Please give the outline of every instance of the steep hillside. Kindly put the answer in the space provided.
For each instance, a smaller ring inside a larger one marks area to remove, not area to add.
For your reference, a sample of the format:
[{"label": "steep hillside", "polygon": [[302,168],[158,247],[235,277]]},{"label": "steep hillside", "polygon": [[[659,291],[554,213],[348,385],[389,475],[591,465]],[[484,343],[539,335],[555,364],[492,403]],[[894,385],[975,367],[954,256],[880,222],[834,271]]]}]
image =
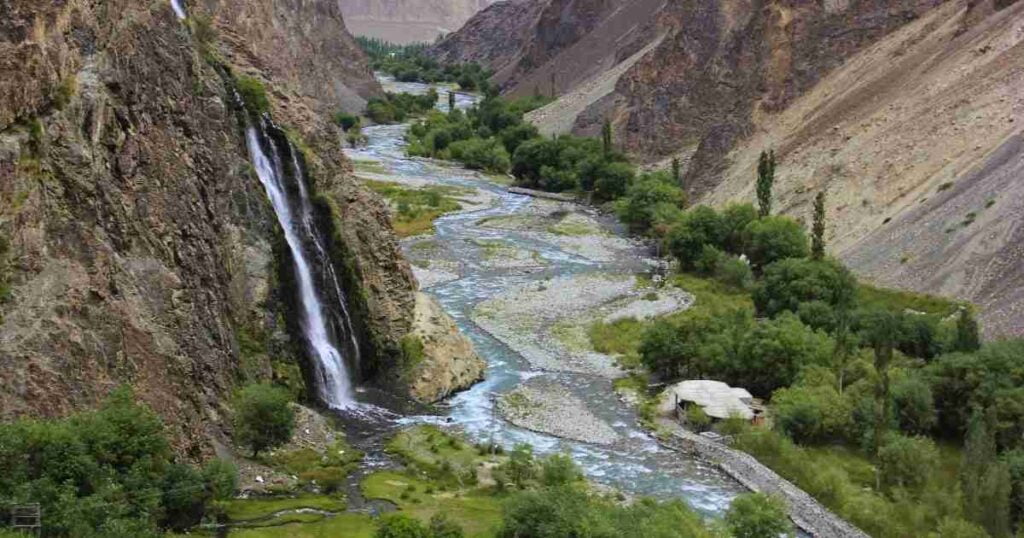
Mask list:
[{"label": "steep hillside", "polygon": [[493,0],[337,0],[348,27],[354,35],[380,38],[393,43],[403,44],[418,42],[433,42],[441,35],[450,33],[458,29],[477,12],[495,1]]},{"label": "steep hillside", "polygon": [[365,350],[361,377],[391,375],[387,367],[398,356],[399,342],[412,328],[416,283],[397,246],[385,206],[355,181],[327,115],[341,107],[355,105],[380,90],[331,0],[217,0],[195,5],[188,22],[178,21],[169,3],[122,0],[49,3],[15,0],[0,21],[0,386],[0,419],[20,415],[55,416],[95,403],[113,387],[127,382],[172,425],[178,448],[196,454],[206,449],[205,440],[222,436],[224,400],[238,383],[273,377],[301,391],[303,346],[288,329],[292,296],[283,267],[290,266],[275,217],[250,164],[235,99],[215,65],[264,82],[274,117],[300,149],[314,189],[328,209],[318,214],[335,232],[333,243]]},{"label": "steep hillside", "polygon": [[[1015,137],[1021,130],[1020,75],[1024,62],[1020,47],[1024,6],[1012,0],[911,0],[848,2],[798,2],[775,0],[706,2],[690,0],[647,6],[645,18],[624,15],[641,1],[616,10],[600,11],[602,3],[539,1],[526,4],[541,12],[515,31],[526,39],[513,57],[505,49],[495,78],[507,93],[551,92],[552,72],[559,100],[529,115],[541,131],[596,135],[605,120],[613,122],[616,143],[640,160],[663,168],[673,156],[683,162],[686,186],[697,201],[716,204],[751,199],[757,154],[771,146],[779,156],[778,209],[806,218],[816,190],[827,187],[834,226],[831,247],[863,275],[882,284],[946,294],[979,303],[992,334],[1022,333],[1024,325],[1019,282],[1023,278],[1018,237],[1021,220],[1013,172],[1021,157]],[[441,57],[490,57],[476,46],[489,29],[481,24],[487,10],[434,49]],[[539,29],[553,19],[565,22],[555,38]],[[616,18],[636,23],[632,32],[612,31]],[[611,48],[617,48],[614,62],[592,60]],[[589,18],[593,13],[605,13],[596,25]]]},{"label": "steep hillside", "polygon": [[968,11],[963,2],[951,2],[932,11],[856,55],[779,113],[761,114],[747,137],[724,159],[724,168],[703,200],[712,203],[753,198],[752,186],[757,154],[765,147],[775,147],[780,159],[778,186],[779,210],[809,219],[811,200],[818,189],[828,191],[832,249],[860,273],[880,283],[915,290],[938,292],[975,302],[982,308],[985,325],[990,334],[1024,334],[1024,192],[1021,132],[1024,119],[1024,31],[1024,3],[1018,2],[999,10],[980,2]]}]

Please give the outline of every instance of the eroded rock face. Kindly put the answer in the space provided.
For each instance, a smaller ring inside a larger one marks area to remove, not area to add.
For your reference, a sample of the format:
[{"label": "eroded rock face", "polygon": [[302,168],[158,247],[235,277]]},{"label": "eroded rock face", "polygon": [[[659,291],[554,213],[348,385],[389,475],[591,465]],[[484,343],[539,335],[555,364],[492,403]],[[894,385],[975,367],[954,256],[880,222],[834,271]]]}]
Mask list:
[{"label": "eroded rock face", "polygon": [[458,329],[454,322],[433,298],[423,293],[417,293],[415,317],[412,334],[423,344],[423,356],[421,361],[409,376],[410,393],[419,401],[428,403],[438,401],[457,391],[468,388],[478,381],[482,380],[486,364],[475,352],[471,342]]},{"label": "eroded rock face", "polygon": [[412,322],[415,282],[392,234],[385,206],[356,183],[326,114],[378,89],[361,55],[354,48],[332,1],[212,1],[190,6],[192,17],[212,20],[218,35],[202,44],[175,17],[168,3],[127,0],[44,2],[14,0],[0,22],[0,238],[0,288],[11,287],[0,306],[0,419],[23,415],[55,416],[95,404],[112,388],[126,382],[168,422],[179,450],[196,455],[207,451],[206,439],[223,435],[223,401],[240,382],[287,376],[303,351],[284,328],[285,296],[278,281],[280,241],[276,220],[249,163],[239,116],[221,78],[204,56],[218,56],[236,71],[265,81],[275,118],[301,140],[313,184],[332,209],[349,288],[371,343],[367,371],[393,353]]},{"label": "eroded rock face", "polygon": [[431,43],[441,35],[455,31],[477,12],[494,2],[494,0],[337,0],[349,29],[354,35],[378,38],[395,43]]}]

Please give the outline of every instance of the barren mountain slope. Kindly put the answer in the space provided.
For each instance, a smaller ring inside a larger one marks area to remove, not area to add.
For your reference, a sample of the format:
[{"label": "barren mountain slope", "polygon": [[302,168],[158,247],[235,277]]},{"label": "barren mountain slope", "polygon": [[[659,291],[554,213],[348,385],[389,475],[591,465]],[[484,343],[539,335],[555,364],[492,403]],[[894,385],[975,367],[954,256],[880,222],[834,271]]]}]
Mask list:
[{"label": "barren mountain slope", "polygon": [[751,198],[757,156],[762,148],[775,147],[780,159],[776,191],[780,211],[809,219],[811,201],[817,190],[828,190],[831,248],[861,274],[882,284],[961,297],[981,305],[986,327],[991,334],[1024,334],[1024,154],[1021,143],[1024,113],[1024,2],[997,11],[981,3],[968,12],[963,2],[949,2],[855,56],[782,112],[757,116],[755,132],[730,153],[718,183],[702,201],[715,204]]},{"label": "barren mountain slope", "polygon": [[449,33],[458,29],[477,12],[491,4],[495,0],[337,0],[349,29],[354,35],[380,38],[395,43],[432,42],[440,35]]},{"label": "barren mountain slope", "polygon": [[[495,72],[492,81],[500,86],[504,94],[515,96],[531,94],[562,95],[587,85],[574,99],[574,112],[578,112],[608,92],[628,65],[638,60],[637,53],[652,44],[663,34],[657,26],[658,17],[665,4],[663,0],[517,0],[496,4],[478,14],[461,29],[431,49],[430,54],[444,61],[477,61],[485,64]],[[572,124],[576,114],[558,113],[557,125]]]}]

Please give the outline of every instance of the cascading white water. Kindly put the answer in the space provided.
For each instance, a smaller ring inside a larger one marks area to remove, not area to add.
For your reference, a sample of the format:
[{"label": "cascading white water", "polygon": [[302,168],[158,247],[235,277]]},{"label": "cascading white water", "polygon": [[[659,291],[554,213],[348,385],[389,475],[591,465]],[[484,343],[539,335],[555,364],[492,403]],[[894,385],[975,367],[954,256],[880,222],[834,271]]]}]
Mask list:
[{"label": "cascading white water", "polygon": [[[303,314],[302,327],[313,357],[321,400],[333,408],[347,408],[353,404],[352,389],[340,351],[331,341],[322,306],[314,285],[312,270],[298,234],[297,226],[304,225],[319,249],[318,241],[309,224],[311,217],[307,214],[301,216],[301,221],[293,217],[283,181],[284,175],[277,152],[271,140],[268,145],[273,158],[268,158],[261,144],[258,130],[249,126],[246,130],[246,140],[252,163],[266,191],[277,216],[293,258],[300,302]],[[301,209],[304,214],[310,210],[308,201],[303,202]]]},{"label": "cascading white water", "polygon": [[170,0],[171,6],[175,13],[178,18],[182,20],[186,19],[187,15],[185,10],[180,0]]}]

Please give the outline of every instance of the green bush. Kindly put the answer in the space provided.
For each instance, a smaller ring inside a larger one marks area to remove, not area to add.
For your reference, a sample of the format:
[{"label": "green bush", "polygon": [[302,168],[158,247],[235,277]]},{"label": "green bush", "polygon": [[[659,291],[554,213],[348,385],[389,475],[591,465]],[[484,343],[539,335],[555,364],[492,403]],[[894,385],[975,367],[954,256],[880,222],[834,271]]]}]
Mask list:
[{"label": "green bush", "polygon": [[547,458],[541,462],[541,483],[546,486],[561,486],[570,484],[580,480],[584,477],[570,456],[563,454],[555,454]]},{"label": "green bush", "polygon": [[852,410],[848,402],[847,403],[833,386],[816,385],[812,386],[797,385],[776,391],[772,397],[772,410],[776,427],[798,443],[820,443],[830,441],[840,441],[850,436],[852,428]]},{"label": "green bush", "polygon": [[793,526],[788,517],[785,503],[777,498],[759,493],[749,493],[738,496],[732,503],[725,517],[726,525],[734,538],[766,538],[793,535]]},{"label": "green bush", "polygon": [[259,80],[255,78],[247,76],[239,76],[236,81],[236,87],[243,102],[247,109],[252,113],[257,114],[261,114],[269,112],[270,108],[270,102],[264,84]]},{"label": "green bush", "polygon": [[174,462],[162,422],[148,407],[136,403],[130,390],[123,388],[113,392],[98,410],[76,414],[61,420],[48,421],[20,420],[0,425],[0,507],[38,501],[43,511],[43,534],[47,536],[116,536],[133,537],[156,536],[159,528],[180,530],[197,523],[207,511],[211,501],[233,495],[235,473],[230,464],[214,460],[201,470]]},{"label": "green bush", "polygon": [[289,404],[289,398],[286,391],[268,384],[255,384],[243,388],[234,401],[234,435],[236,442],[251,449],[255,458],[262,450],[279,446],[287,442],[291,437],[294,426],[294,413]]},{"label": "green bush", "polygon": [[687,424],[696,432],[704,432],[710,427],[712,420],[699,405],[690,405],[687,410],[686,415]]},{"label": "green bush", "polygon": [[495,139],[487,139],[473,138],[455,142],[450,145],[449,150],[452,159],[460,162],[471,169],[483,170],[496,173],[504,173],[508,171],[510,164],[509,156],[503,145]]},{"label": "green bush", "polygon": [[706,245],[716,247],[724,242],[723,229],[719,215],[711,208],[704,206],[699,206],[684,213],[681,219],[670,229],[666,239],[667,250],[679,261],[682,270],[692,270],[696,267],[696,263],[702,254]]},{"label": "green bush", "polygon": [[803,304],[813,302],[827,305],[832,308],[847,309],[851,308],[855,297],[857,283],[855,278],[849,270],[838,261],[830,259],[818,261],[807,258],[796,258],[788,257],[764,267],[762,279],[753,294],[754,303],[759,313],[768,316],[774,316],[783,311],[799,313]]},{"label": "green bush", "polygon": [[337,111],[333,118],[334,122],[341,127],[343,131],[347,131],[360,123],[359,117],[342,111]]},{"label": "green bush", "polygon": [[891,434],[886,437],[885,442],[878,452],[878,462],[879,472],[882,483],[889,487],[896,487],[908,489],[916,492],[921,490],[926,483],[934,474],[938,467],[939,461],[938,451],[933,441],[924,437],[909,437],[896,434]]},{"label": "green bush", "polygon": [[746,253],[754,267],[763,268],[774,262],[788,258],[806,258],[809,252],[808,239],[804,228],[796,221],[788,217],[780,216],[769,216],[750,222],[744,230],[743,239]]}]

